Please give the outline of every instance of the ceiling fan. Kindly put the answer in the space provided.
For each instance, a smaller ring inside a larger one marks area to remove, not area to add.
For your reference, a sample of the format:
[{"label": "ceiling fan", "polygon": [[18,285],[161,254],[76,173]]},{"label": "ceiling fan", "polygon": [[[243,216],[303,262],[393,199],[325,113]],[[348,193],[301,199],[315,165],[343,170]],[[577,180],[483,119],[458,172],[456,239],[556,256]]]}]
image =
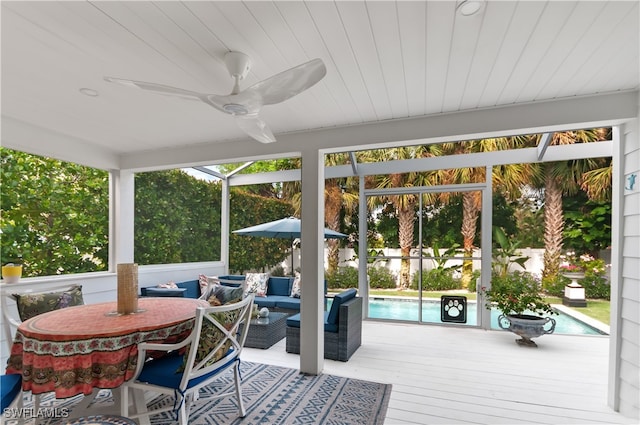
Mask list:
[{"label": "ceiling fan", "polygon": [[245,54],[238,52],[228,52],[225,56],[225,63],[230,74],[235,79],[234,87],[229,95],[206,94],[169,86],[154,83],[109,77],[103,77],[106,81],[163,94],[199,100],[223,112],[234,116],[238,125],[246,134],[262,143],[271,143],[276,141],[273,134],[265,122],[259,118],[259,113],[263,105],[268,105],[280,103],[298,94],[314,85],[326,75],[326,67],[321,59],[315,59],[282,72],[240,91],[239,83],[249,72],[251,64],[250,58]]}]

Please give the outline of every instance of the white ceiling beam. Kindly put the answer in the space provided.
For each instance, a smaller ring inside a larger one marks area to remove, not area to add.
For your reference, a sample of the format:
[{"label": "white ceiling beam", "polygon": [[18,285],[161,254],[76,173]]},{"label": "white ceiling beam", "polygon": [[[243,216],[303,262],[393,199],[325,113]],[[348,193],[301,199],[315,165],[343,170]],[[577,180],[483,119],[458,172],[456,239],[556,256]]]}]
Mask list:
[{"label": "white ceiling beam", "polygon": [[544,133],[541,137],[537,147],[538,159],[540,161],[542,160],[545,153],[552,139],[552,137],[553,133]]},{"label": "white ceiling beam", "polygon": [[611,94],[549,101],[413,118],[310,131],[277,135],[277,143],[261,144],[248,139],[225,143],[205,143],[194,146],[183,146],[179,148],[128,154],[121,158],[122,168],[137,170],[186,167],[196,164],[207,165],[212,163],[237,162],[251,159],[292,157],[299,156],[299,146],[320,149],[325,153],[342,152],[377,148],[507,136],[614,125],[638,118],[638,91]]},{"label": "white ceiling beam", "polygon": [[[513,150],[508,151],[462,154],[449,156],[390,161],[375,163],[358,163],[359,175],[366,175],[387,174],[392,170],[400,173],[421,172],[444,169],[475,167],[482,167],[507,164],[561,161],[611,156],[613,151],[613,141],[603,141],[594,143],[554,146],[550,147],[544,161],[537,161],[537,148],[518,149],[515,156]],[[300,180],[300,170],[284,170],[275,172],[238,175],[229,181],[231,186],[239,186],[255,184],[264,184]],[[353,177],[351,165],[325,167],[325,179]]]},{"label": "white ceiling beam", "polygon": [[[78,164],[104,170],[121,169],[120,157],[108,150],[91,144],[90,142],[40,127],[3,115],[1,121],[1,145],[7,148]],[[36,144],[34,150],[34,141],[40,141]]]},{"label": "white ceiling beam", "polygon": [[202,166],[193,166],[195,167],[191,167],[196,170],[223,180],[227,180],[227,176],[209,168]]},{"label": "white ceiling beam", "polygon": [[249,161],[247,162],[233,170],[227,174],[226,175],[227,178],[231,177],[236,174],[253,164],[256,161]]},{"label": "white ceiling beam", "polygon": [[350,151],[349,154],[350,161],[352,169],[353,175],[358,175],[358,162],[355,153],[356,152]]}]

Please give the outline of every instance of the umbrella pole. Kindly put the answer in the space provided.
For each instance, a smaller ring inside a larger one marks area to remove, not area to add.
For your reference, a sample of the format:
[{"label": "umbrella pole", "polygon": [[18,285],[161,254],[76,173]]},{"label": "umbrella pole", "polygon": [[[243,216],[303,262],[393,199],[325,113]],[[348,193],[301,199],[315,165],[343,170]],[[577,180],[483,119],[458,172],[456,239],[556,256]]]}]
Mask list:
[{"label": "umbrella pole", "polygon": [[292,237],[291,239],[291,275],[293,278],[294,274],[294,248],[293,243],[294,239]]}]

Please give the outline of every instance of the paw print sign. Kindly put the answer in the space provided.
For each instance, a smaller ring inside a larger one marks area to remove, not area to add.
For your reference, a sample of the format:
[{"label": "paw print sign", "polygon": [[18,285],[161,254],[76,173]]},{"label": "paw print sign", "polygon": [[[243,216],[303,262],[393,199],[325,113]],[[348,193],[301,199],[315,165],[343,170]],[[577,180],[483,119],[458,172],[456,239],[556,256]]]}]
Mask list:
[{"label": "paw print sign", "polygon": [[466,323],[467,299],[463,296],[441,296],[441,322],[462,323]]}]

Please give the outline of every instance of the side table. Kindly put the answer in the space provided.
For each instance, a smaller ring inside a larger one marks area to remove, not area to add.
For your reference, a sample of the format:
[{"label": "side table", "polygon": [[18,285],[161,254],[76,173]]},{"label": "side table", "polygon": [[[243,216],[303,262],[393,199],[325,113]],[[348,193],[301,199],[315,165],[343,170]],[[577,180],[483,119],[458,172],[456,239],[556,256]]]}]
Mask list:
[{"label": "side table", "polygon": [[267,318],[257,318],[251,320],[249,329],[245,343],[245,347],[267,349],[285,337],[286,331],[286,320],[289,315],[285,313],[275,312],[271,312]]}]

